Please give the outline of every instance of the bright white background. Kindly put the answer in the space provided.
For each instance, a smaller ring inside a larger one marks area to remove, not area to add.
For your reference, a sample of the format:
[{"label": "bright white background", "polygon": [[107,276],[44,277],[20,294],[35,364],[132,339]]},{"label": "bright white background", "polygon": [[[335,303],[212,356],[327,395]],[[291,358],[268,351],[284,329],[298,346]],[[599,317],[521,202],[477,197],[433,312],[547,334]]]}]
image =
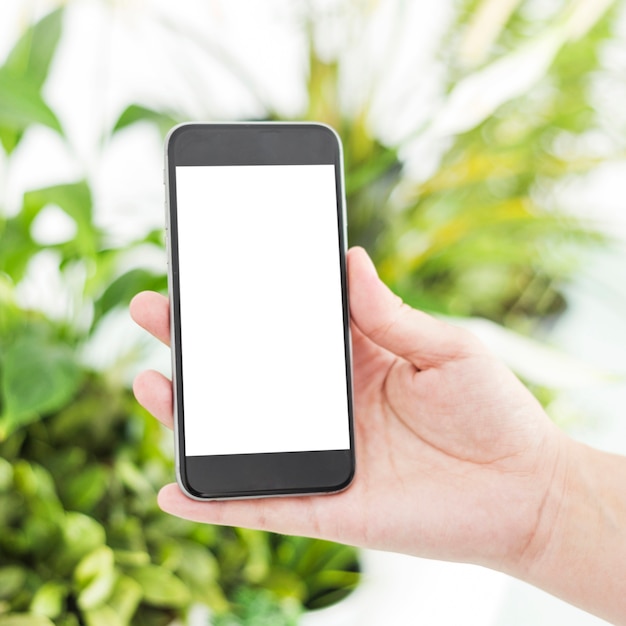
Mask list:
[{"label": "bright white background", "polygon": [[[73,141],[70,153],[45,129],[30,133],[10,169],[0,167],[0,187],[9,207],[16,207],[22,190],[89,174],[96,183],[98,220],[121,241],[163,223],[162,148],[158,135],[140,125],[101,145],[102,129],[110,126],[126,105],[137,100],[175,106],[181,103],[197,119],[255,116],[259,111],[258,99],[270,101],[280,112],[296,114],[304,99],[304,86],[298,76],[307,53],[302,44],[302,26],[290,9],[300,3],[283,1],[133,0],[120,1],[78,0],[68,6],[65,37],[45,92]],[[500,626],[545,625],[591,626],[603,622],[508,577],[480,568],[367,552],[365,583],[353,613],[325,619],[324,624],[403,624]],[[595,367],[621,376],[612,386],[593,384],[563,391],[562,402],[574,415],[567,428],[577,437],[609,450],[626,453],[626,391],[625,387],[626,305],[625,256],[609,250],[590,259],[571,293],[572,307],[553,331],[551,342]],[[408,125],[435,115],[442,99],[435,53],[450,14],[451,2],[413,2],[398,32],[389,29],[389,16],[397,2],[383,1],[377,4],[379,14],[368,30],[360,33],[352,61],[362,76],[376,75],[380,80],[372,122],[382,137],[394,138]],[[605,165],[562,189],[561,206],[604,223],[608,232],[625,236],[626,161]],[[54,5],[44,0],[14,0],[0,3],[0,55],[4,54],[24,24]],[[24,301],[62,315],[63,286],[54,283],[43,266],[34,268],[21,296]],[[129,343],[143,340],[124,316],[102,332],[101,343],[93,342],[91,357],[105,363],[124,351]],[[228,52],[230,67],[240,67],[239,80],[194,40],[176,44],[163,26],[164,21],[194,31],[218,53]],[[436,159],[429,147],[415,146],[414,168],[428,169]],[[619,92],[606,92],[605,99],[618,115],[624,101]],[[528,76],[511,71],[503,83],[519,90],[530,87],[515,81]],[[461,125],[472,107],[459,107],[449,120]],[[162,351],[149,357],[152,366],[158,360],[167,372],[169,353]],[[40,227],[49,236],[64,225],[53,219]],[[613,62],[624,64],[624,45],[613,51]],[[542,0],[534,3],[536,11],[552,3]],[[359,96],[358,86],[353,86],[351,96]],[[164,257],[152,259],[161,268]],[[332,38],[325,44],[333,50]]]}]

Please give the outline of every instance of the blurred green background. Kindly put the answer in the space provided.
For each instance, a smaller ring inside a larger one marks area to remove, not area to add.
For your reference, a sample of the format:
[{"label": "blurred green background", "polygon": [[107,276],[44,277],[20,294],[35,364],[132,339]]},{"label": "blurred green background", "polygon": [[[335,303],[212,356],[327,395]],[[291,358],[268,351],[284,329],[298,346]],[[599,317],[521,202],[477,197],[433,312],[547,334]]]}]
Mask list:
[{"label": "blurred green background", "polygon": [[626,93],[625,4],[595,0],[480,0],[448,2],[422,16],[414,3],[397,1],[273,2],[117,2],[101,0],[38,3],[23,0],[1,10],[0,87],[0,591],[0,626],[164,624],[187,619],[191,606],[208,605],[212,618],[202,612],[195,623],[293,625],[303,612],[342,600],[359,583],[359,560],[355,549],[319,541],[186,523],[160,513],[154,495],[173,475],[171,438],[135,402],[130,391],[131,376],[144,364],[167,364],[166,354],[129,328],[125,307],[138,290],[167,291],[162,224],[162,137],[173,124],[192,119],[311,119],[334,125],[344,143],[350,245],[366,246],[385,281],[409,303],[484,332],[560,421],[556,390],[561,381],[608,380],[605,370],[586,366],[541,343],[569,308],[569,288],[596,252],[620,249],[624,242],[606,215],[572,210],[571,192],[596,171],[625,161],[626,121],[620,114]]}]

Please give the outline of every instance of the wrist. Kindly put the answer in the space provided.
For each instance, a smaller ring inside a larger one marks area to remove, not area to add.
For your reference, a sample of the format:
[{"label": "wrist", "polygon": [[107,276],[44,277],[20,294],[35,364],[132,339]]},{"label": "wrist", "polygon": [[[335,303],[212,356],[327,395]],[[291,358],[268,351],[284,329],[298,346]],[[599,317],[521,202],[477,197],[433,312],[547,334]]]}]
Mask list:
[{"label": "wrist", "polygon": [[626,624],[626,596],[624,592],[624,577],[626,554],[626,459],[596,450],[562,436],[557,460],[534,530],[518,562],[511,567],[511,574],[588,611],[618,624]]},{"label": "wrist", "polygon": [[549,445],[543,446],[542,456],[550,461],[543,464],[532,479],[536,484],[544,486],[539,490],[536,506],[530,509],[523,536],[521,538],[519,549],[508,562],[505,571],[516,577],[539,586],[534,580],[540,577],[539,573],[552,558],[552,553],[560,542],[569,513],[572,485],[576,483],[572,476],[579,463],[578,458],[580,451],[576,443],[555,428]]}]

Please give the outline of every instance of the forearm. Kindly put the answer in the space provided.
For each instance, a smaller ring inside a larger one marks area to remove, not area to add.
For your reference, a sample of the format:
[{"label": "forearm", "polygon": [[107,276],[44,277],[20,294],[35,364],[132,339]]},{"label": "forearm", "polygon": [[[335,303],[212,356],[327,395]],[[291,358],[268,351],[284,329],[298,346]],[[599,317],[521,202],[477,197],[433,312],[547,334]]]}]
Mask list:
[{"label": "forearm", "polygon": [[546,499],[544,510],[525,563],[520,563],[521,571],[512,572],[526,581],[615,624],[626,624],[626,458],[602,452],[570,440],[566,443],[563,463],[553,482],[551,491]]}]

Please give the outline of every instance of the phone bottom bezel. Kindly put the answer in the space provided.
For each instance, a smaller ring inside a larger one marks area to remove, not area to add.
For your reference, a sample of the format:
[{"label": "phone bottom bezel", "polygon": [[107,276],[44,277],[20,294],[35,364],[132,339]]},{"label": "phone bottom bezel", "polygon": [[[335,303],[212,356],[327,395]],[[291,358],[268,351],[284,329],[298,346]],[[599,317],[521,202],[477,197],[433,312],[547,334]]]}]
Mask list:
[{"label": "phone bottom bezel", "polygon": [[178,474],[179,485],[189,497],[202,500],[248,498],[337,492],[346,488],[354,476],[354,455],[352,449],[341,450],[202,456],[186,456],[183,463],[179,463]]}]

